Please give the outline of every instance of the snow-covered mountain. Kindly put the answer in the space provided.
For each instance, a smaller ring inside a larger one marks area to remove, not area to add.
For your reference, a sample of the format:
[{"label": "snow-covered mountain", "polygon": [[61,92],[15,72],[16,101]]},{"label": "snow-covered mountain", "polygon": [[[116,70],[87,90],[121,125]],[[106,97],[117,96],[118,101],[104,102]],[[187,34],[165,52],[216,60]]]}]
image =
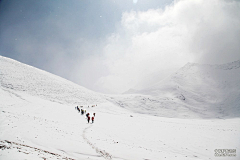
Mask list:
[{"label": "snow-covered mountain", "polygon": [[120,106],[131,110],[135,112],[154,115],[164,117],[193,118],[227,118],[240,117],[240,60],[231,63],[220,65],[209,65],[189,63],[184,66],[171,76],[152,86],[143,90],[130,90],[127,94],[120,96],[107,96],[89,90],[67,80],[52,74],[5,57],[0,57],[0,75],[1,88],[9,92],[24,92],[33,96],[37,96],[55,102],[66,104],[74,104],[79,105],[99,103],[109,101]]},{"label": "snow-covered mountain", "polygon": [[[136,93],[136,95],[118,97],[118,103],[122,106],[141,113],[149,113],[153,115],[168,117],[178,117],[182,118],[186,117],[191,118],[199,117],[204,118],[227,118],[240,117],[240,60],[231,63],[220,65],[209,65],[189,63],[177,71],[177,72],[158,83],[146,89],[138,91],[130,90],[129,93]],[[139,102],[135,105],[131,102]]]},{"label": "snow-covered mountain", "polygon": [[1,88],[6,90],[13,91],[19,91],[27,93],[34,96],[38,96],[55,102],[73,104],[80,105],[87,104],[96,103],[104,101],[103,96],[99,94],[89,90],[74,83],[62,78],[47,72],[19,62],[11,59],[0,56],[0,76]]},{"label": "snow-covered mountain", "polygon": [[[204,110],[219,103],[228,104],[229,109],[234,110],[233,104],[238,104],[237,98],[239,91],[238,80],[229,78],[239,75],[237,62],[224,66],[205,66],[203,75],[201,65],[189,64],[163,82],[143,91],[139,94],[118,96],[114,95],[104,95],[93,92],[57,76],[5,57],[0,57],[0,159],[9,160],[15,159],[22,160],[64,159],[71,160],[101,160],[106,159],[111,160],[164,159],[169,160],[218,159],[222,154],[221,149],[231,149],[231,156],[220,157],[225,160],[229,159],[238,160],[240,156],[239,152],[240,146],[240,120],[237,107],[236,114],[232,113],[229,117],[236,117],[231,119],[221,119],[213,117],[227,117],[225,108],[220,114],[214,110],[210,112]],[[94,123],[88,123],[85,115],[82,115],[74,108],[78,105],[92,116],[96,113]],[[227,95],[233,94],[232,98],[228,97],[223,101],[212,102],[209,96],[220,97],[226,93],[217,93],[216,89],[226,91]],[[198,75],[211,83],[201,88],[195,84],[202,85],[200,77],[190,75]],[[214,75],[216,80],[223,77],[225,81],[214,81]],[[229,77],[225,77],[224,70]],[[208,89],[212,85],[215,89]],[[209,117],[213,119],[200,119]]]}]

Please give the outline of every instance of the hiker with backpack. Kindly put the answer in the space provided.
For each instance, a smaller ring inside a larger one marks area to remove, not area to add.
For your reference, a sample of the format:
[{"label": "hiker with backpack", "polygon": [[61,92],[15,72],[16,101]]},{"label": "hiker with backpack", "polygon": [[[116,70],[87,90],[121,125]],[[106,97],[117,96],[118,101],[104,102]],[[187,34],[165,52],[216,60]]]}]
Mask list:
[{"label": "hiker with backpack", "polygon": [[78,112],[80,112],[80,110],[78,106],[77,107]]}]

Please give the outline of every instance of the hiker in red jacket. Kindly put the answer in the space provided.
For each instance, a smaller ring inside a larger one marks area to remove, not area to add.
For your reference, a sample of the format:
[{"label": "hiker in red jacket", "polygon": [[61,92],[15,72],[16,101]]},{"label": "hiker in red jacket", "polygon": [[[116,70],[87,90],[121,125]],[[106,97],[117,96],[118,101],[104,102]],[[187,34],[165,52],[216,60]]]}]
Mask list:
[{"label": "hiker in red jacket", "polygon": [[92,117],[92,124],[94,121],[94,117]]},{"label": "hiker in red jacket", "polygon": [[90,116],[87,117],[88,122],[88,124],[90,120]]}]

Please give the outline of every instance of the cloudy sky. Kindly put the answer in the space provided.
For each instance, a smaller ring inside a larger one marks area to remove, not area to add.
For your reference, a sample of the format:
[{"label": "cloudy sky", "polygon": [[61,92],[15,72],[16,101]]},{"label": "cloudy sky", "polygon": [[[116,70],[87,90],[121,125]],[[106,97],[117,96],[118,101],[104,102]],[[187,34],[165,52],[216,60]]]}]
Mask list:
[{"label": "cloudy sky", "polygon": [[0,0],[0,55],[12,58],[19,61],[47,71],[65,78],[92,90],[105,93],[120,93],[126,91],[131,88],[140,89],[155,83],[172,73],[189,62],[215,64],[222,64],[240,59],[240,1],[236,0],[117,0]]}]

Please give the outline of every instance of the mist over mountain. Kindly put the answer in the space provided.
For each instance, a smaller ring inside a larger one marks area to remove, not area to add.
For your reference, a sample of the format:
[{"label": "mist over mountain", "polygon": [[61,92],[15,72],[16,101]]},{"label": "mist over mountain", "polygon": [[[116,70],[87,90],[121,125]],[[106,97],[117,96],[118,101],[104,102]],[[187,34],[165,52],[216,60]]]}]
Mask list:
[{"label": "mist over mountain", "polygon": [[[157,115],[165,116],[167,114],[169,115],[168,111],[163,111],[171,106],[170,112],[173,112],[171,117],[179,116],[179,114],[186,112],[192,112],[189,114],[184,116],[188,117],[192,115],[196,114],[201,117],[209,118],[216,117],[222,118],[223,117],[240,117],[240,60],[229,63],[220,65],[197,64],[195,63],[189,63],[180,69],[175,73],[156,84],[152,85],[152,86],[142,90],[130,90],[125,93],[138,94],[140,95],[134,97],[134,99],[138,99],[140,104],[137,105],[141,106],[145,106],[144,108],[156,106],[153,108],[158,111],[154,112]],[[130,100],[125,100],[122,102],[127,104],[127,106],[132,106],[127,102]],[[152,100],[150,99],[154,99],[155,103],[151,106],[150,104]],[[134,106],[134,110],[137,110],[138,106]],[[142,98],[137,98],[140,96]]]},{"label": "mist over mountain", "polygon": [[0,61],[1,75],[0,79],[2,89],[13,92],[24,92],[33,96],[38,96],[51,101],[66,104],[89,104],[109,101],[120,106],[134,111],[139,113],[148,114],[164,117],[193,118],[231,118],[240,116],[240,60],[222,65],[214,65],[190,63],[187,64],[170,76],[159,82],[143,90],[130,90],[123,95],[105,95],[91,91],[72,82],[39,69],[29,66],[8,58],[0,57]]}]

